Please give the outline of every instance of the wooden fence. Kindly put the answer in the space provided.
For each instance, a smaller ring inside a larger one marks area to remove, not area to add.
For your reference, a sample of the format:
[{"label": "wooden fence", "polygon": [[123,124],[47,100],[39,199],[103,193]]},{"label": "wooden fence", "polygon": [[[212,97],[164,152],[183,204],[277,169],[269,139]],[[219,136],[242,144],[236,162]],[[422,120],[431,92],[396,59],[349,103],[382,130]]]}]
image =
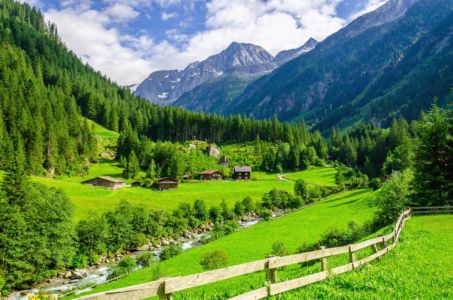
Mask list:
[{"label": "wooden fence", "polygon": [[[405,222],[411,217],[412,209],[402,212],[391,233],[355,244],[327,249],[323,247],[319,250],[281,257],[276,256],[252,262],[224,268],[191,275],[159,279],[155,281],[138,285],[122,288],[85,296],[78,299],[103,300],[119,300],[142,299],[158,295],[161,300],[171,300],[173,293],[192,288],[265,270],[267,281],[266,286],[235,297],[230,299],[238,300],[261,299],[324,280],[330,276],[345,273],[361,266],[383,255],[395,247]],[[278,282],[277,277],[278,268],[320,259],[322,268],[321,272],[282,282]],[[335,268],[329,268],[328,257],[334,256],[349,253],[349,263]],[[356,259],[356,251],[371,247],[373,254],[360,260]],[[425,214],[430,209],[426,208],[418,208],[412,210]],[[444,213],[453,212],[451,208],[443,209]],[[432,208],[433,213],[437,213],[442,208]]]}]

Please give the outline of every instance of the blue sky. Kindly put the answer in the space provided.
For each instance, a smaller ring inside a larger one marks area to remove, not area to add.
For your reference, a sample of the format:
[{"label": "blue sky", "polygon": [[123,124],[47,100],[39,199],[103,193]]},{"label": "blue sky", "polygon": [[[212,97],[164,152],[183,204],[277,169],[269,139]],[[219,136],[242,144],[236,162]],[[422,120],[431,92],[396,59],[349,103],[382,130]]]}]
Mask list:
[{"label": "blue sky", "polygon": [[233,41],[253,43],[262,46],[274,55],[279,51],[298,47],[311,37],[321,40],[336,31],[361,14],[375,9],[387,0],[190,0],[22,0],[43,10],[48,20],[57,24],[59,33],[66,45],[85,61],[120,84],[126,85],[140,83],[150,72],[161,69],[181,69],[191,62],[204,59],[224,49]]}]

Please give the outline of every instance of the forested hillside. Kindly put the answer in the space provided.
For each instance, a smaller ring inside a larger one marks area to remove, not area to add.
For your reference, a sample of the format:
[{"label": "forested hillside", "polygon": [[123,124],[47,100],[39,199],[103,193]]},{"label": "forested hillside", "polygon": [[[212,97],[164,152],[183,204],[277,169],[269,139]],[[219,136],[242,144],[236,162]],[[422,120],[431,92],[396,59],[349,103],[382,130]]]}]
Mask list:
[{"label": "forested hillside", "polygon": [[305,141],[309,130],[301,124],[283,124],[276,119],[259,121],[236,116],[226,117],[193,113],[179,108],[161,108],[135,96],[127,89],[120,87],[80,61],[75,55],[65,47],[59,39],[56,27],[51,24],[46,24],[41,13],[25,4],[20,4],[10,0],[2,0],[0,4],[1,19],[0,24],[0,82],[4,88],[0,90],[0,148],[3,154],[1,159],[2,167],[5,167],[15,149],[24,148],[27,172],[34,174],[70,174],[83,172],[93,155],[94,141],[80,116],[86,117],[97,122],[114,131],[120,132],[130,128],[136,136],[146,136],[155,140],[180,141],[190,139],[230,142],[252,141],[258,136],[263,140]]},{"label": "forested hillside", "polygon": [[443,105],[449,100],[449,91],[453,82],[453,41],[451,32],[453,27],[453,3],[447,0],[418,1],[408,0],[391,0],[381,8],[361,17],[319,44],[314,50],[286,64],[251,84],[226,112],[244,112],[251,116],[260,118],[276,114],[282,120],[304,119],[324,132],[333,126],[350,127],[362,122],[372,122],[387,127],[395,116],[401,115],[410,120],[417,119],[421,110],[426,110],[431,105],[433,97],[438,97]]}]

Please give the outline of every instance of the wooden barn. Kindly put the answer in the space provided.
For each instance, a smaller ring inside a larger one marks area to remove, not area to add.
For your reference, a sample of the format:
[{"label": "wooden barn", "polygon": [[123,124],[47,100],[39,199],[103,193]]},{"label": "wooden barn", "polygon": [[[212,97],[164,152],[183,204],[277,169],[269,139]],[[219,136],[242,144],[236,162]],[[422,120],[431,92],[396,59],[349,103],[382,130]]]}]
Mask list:
[{"label": "wooden barn", "polygon": [[249,166],[235,166],[233,169],[233,178],[238,180],[243,179],[251,179],[252,168]]},{"label": "wooden barn", "polygon": [[217,170],[206,170],[200,173],[200,180],[218,180],[222,179],[222,174]]},{"label": "wooden barn", "polygon": [[179,184],[179,182],[177,179],[169,177],[164,177],[166,178],[162,178],[156,181],[156,185],[158,189],[162,191],[164,190],[173,189],[177,189]]},{"label": "wooden barn", "polygon": [[83,182],[83,184],[91,185],[95,186],[104,187],[114,190],[125,187],[125,185],[124,181],[107,176],[100,176]]}]

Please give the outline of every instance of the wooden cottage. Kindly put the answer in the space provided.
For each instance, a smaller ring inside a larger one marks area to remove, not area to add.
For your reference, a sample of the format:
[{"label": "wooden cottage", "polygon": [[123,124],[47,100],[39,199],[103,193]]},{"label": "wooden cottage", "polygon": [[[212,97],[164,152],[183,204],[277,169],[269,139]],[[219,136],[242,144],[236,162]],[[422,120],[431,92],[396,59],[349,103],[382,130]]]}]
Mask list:
[{"label": "wooden cottage", "polygon": [[200,173],[200,179],[203,180],[218,180],[222,179],[222,174],[217,170],[206,170]]},{"label": "wooden cottage", "polygon": [[100,176],[83,182],[83,184],[91,185],[95,186],[104,187],[114,190],[125,187],[125,185],[124,181],[107,176]]},{"label": "wooden cottage", "polygon": [[166,178],[162,178],[156,181],[156,185],[159,190],[164,191],[162,190],[174,189],[178,188],[179,182],[177,179],[169,177],[164,177]]},{"label": "wooden cottage", "polygon": [[245,179],[251,179],[252,168],[249,166],[235,166],[233,169],[233,178],[238,180]]}]

